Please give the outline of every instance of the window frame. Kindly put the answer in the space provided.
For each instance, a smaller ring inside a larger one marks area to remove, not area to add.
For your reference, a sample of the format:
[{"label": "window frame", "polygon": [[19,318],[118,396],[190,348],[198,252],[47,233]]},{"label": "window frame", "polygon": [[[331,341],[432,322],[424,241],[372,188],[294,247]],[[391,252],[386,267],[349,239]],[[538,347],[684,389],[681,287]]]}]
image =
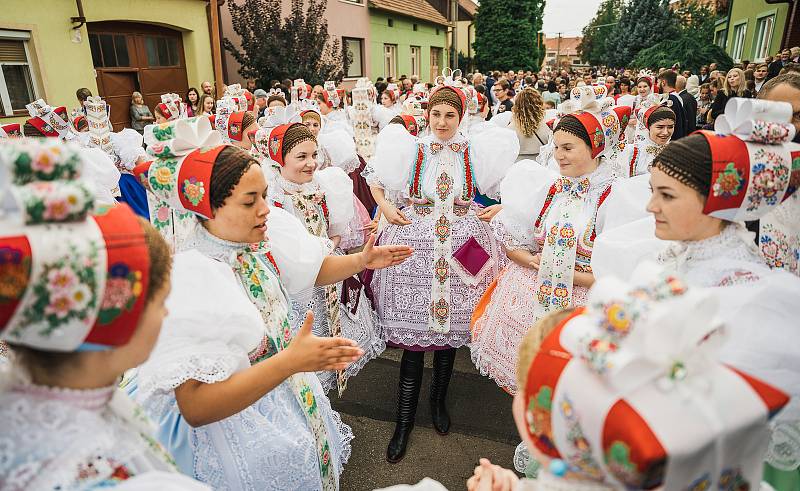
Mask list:
[{"label": "window frame", "polygon": [[[777,10],[770,10],[772,11],[763,12],[756,16],[756,22],[752,48],[752,52],[754,61],[762,61],[769,55],[770,49],[770,42],[775,32],[775,28],[777,17]],[[762,22],[771,22],[769,32],[769,36],[767,39],[764,35],[766,31],[761,34],[760,40],[758,36],[759,32],[759,28],[762,24]],[[763,51],[763,56],[759,56],[759,51]]]},{"label": "window frame", "polygon": [[[355,41],[359,44],[360,56],[360,60],[359,75],[350,75],[349,73],[345,73],[344,79],[355,79],[359,78],[364,77],[365,68],[364,49],[364,39],[354,37],[342,36],[342,43],[347,50],[348,48],[348,41]],[[348,72],[352,67],[352,62],[348,68]]]},{"label": "window frame", "polygon": [[[412,45],[410,48],[410,56],[411,70],[411,74],[420,77],[420,73],[422,69],[422,51],[421,46],[416,46]],[[416,49],[416,55],[414,54]]]},{"label": "window frame", "polygon": [[[397,78],[397,50],[398,44],[384,43],[384,54],[383,59],[384,77],[389,78],[387,77]],[[389,65],[391,69],[387,71],[387,61],[390,61]]]},{"label": "window frame", "polygon": [[[748,20],[746,19],[733,25],[732,34],[732,42],[730,55],[736,62],[740,62],[744,53],[744,45],[746,40]],[[741,28],[741,42],[737,45],[737,30]],[[737,47],[739,52],[737,56]]]},{"label": "window frame", "polygon": [[13,117],[27,114],[27,108],[16,109],[12,108],[10,96],[2,68],[3,65],[16,66],[26,66],[27,68],[33,94],[32,102],[38,100],[41,94],[32,61],[31,55],[30,44],[32,37],[32,31],[0,29],[0,39],[4,39],[18,41],[22,42],[25,54],[26,62],[0,62],[0,106],[2,110],[0,113],[0,118],[7,117]]}]

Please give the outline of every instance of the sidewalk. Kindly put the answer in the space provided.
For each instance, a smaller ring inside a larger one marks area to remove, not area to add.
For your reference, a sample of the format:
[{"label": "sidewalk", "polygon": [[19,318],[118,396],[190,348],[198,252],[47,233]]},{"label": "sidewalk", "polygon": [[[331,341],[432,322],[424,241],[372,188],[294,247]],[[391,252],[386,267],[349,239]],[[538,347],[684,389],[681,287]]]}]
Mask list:
[{"label": "sidewalk", "polygon": [[355,435],[351,459],[345,469],[340,486],[342,491],[366,491],[401,483],[415,483],[426,477],[434,478],[452,491],[465,489],[465,483],[481,456],[506,467],[511,467],[514,450],[519,441],[511,412],[511,397],[500,389],[491,379],[480,376],[470,361],[468,348],[462,348],[458,352],[453,375],[448,392],[448,406],[452,420],[450,435],[440,436],[432,429],[428,402],[433,354],[426,354],[426,366],[417,414],[417,420],[405,458],[398,464],[388,464],[385,459],[386,446],[394,431],[395,400],[398,381],[401,350],[389,349],[379,358],[370,362],[357,376],[349,381],[347,390],[340,400],[333,391],[330,395],[334,408],[341,413],[343,421],[352,427]]}]

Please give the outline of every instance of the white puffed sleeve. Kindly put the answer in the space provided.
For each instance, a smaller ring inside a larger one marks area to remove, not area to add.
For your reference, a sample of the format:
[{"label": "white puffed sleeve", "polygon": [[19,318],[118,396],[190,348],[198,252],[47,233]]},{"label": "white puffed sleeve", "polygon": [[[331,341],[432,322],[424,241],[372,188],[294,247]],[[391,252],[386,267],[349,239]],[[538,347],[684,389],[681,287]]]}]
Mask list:
[{"label": "white puffed sleeve", "polygon": [[345,131],[340,129],[333,129],[320,132],[317,140],[320,147],[324,148],[331,160],[331,164],[341,169],[346,173],[352,172],[359,167],[360,163],[357,153],[355,142],[352,136]]},{"label": "white puffed sleeve", "polygon": [[234,373],[249,366],[248,353],[257,347],[263,335],[263,322],[258,311],[250,301],[229,265],[210,258],[195,250],[189,250],[174,255],[171,279],[172,288],[166,302],[169,313],[164,321],[158,341],[148,361],[138,369],[139,401],[155,392],[169,391],[191,379],[206,383],[213,383],[226,380]]},{"label": "white puffed sleeve", "polygon": [[137,164],[140,158],[147,158],[147,154],[143,147],[143,136],[133,129],[126,128],[117,133],[111,133],[110,136],[114,151],[120,159],[120,165],[125,169],[131,172]]},{"label": "white puffed sleeve", "polygon": [[503,208],[491,223],[497,237],[505,245],[507,250],[522,249],[534,250],[534,225],[552,184],[559,176],[555,173],[543,167],[533,160],[524,159],[513,165],[499,186],[503,199]]},{"label": "white puffed sleeve", "polygon": [[352,220],[355,213],[353,205],[353,186],[352,181],[344,171],[337,167],[330,167],[315,173],[315,179],[318,183],[325,194],[329,214],[328,235],[333,236],[341,235],[346,232],[349,225]]},{"label": "white puffed sleeve", "polygon": [[617,227],[646,217],[650,214],[646,210],[651,194],[648,174],[625,179],[615,181],[611,191],[598,210],[597,219],[597,229],[599,233],[603,230]]},{"label": "white puffed sleeve", "polygon": [[377,136],[374,156],[370,161],[371,171],[371,179],[385,189],[393,191],[404,191],[408,186],[408,182],[415,160],[418,147],[416,138],[409,133],[402,125],[392,124],[383,129]]},{"label": "white puffed sleeve", "polygon": [[476,134],[470,138],[470,148],[474,174],[478,189],[484,194],[492,198],[497,198],[499,184],[518,157],[520,147],[518,138],[515,132],[507,128],[495,127],[489,124],[486,129]]},{"label": "white puffed sleeve", "polygon": [[295,216],[279,208],[270,207],[267,226],[267,235],[269,239],[269,246],[280,272],[281,282],[290,294],[296,294],[314,286],[323,261],[332,249],[332,245],[329,239],[317,237],[309,233]]},{"label": "white puffed sleeve", "polygon": [[86,164],[83,175],[91,184],[97,203],[103,205],[114,205],[116,202],[112,191],[119,187],[120,172],[114,164],[109,155],[99,148],[82,148],[80,151]]},{"label": "white puffed sleeve", "polygon": [[373,105],[372,115],[372,119],[377,123],[379,130],[383,130],[388,124],[394,116],[398,115],[398,111],[393,108],[387,108],[384,106],[379,104]]},{"label": "white puffed sleeve", "polygon": [[631,276],[635,267],[643,261],[656,261],[659,253],[666,249],[670,244],[655,237],[655,221],[652,215],[615,227],[609,227],[607,222],[606,227],[596,236],[592,250],[591,265],[594,276],[598,279],[607,276],[615,276],[627,281]]},{"label": "white puffed sleeve", "polygon": [[504,128],[508,127],[510,124],[513,112],[502,112],[492,117],[489,122],[497,126]]}]

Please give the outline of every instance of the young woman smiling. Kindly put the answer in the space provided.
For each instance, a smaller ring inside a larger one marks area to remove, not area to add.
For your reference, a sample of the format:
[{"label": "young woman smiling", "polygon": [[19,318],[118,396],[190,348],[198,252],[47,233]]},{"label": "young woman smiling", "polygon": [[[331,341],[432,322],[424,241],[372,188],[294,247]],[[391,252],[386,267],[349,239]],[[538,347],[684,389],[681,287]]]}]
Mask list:
[{"label": "young woman smiling", "polygon": [[[573,89],[570,99],[576,101],[579,112],[562,116],[553,133],[554,158],[558,165],[558,173],[529,160],[518,162],[507,175],[501,186],[503,209],[492,222],[497,237],[501,240],[511,262],[485,293],[473,315],[471,352],[473,361],[481,373],[494,379],[500,387],[512,394],[516,393],[515,370],[518,348],[523,336],[535,322],[549,312],[585,303],[587,291],[594,281],[591,264],[594,235],[602,230],[605,219],[604,202],[611,192],[616,177],[612,163],[606,156],[627,127],[627,122],[621,122],[618,114],[628,114],[629,107],[615,108],[611,98],[598,98],[592,86]],[[590,139],[590,134],[604,136]]]},{"label": "young woman smiling", "polygon": [[[434,428],[443,435],[449,431],[450,420],[444,403],[455,357],[455,350],[469,341],[469,317],[485,287],[499,270],[500,248],[488,225],[480,220],[472,203],[477,187],[483,194],[496,197],[498,184],[515,159],[519,149],[517,137],[510,129],[494,127],[467,138],[458,129],[467,109],[465,93],[457,87],[443,84],[431,94],[428,105],[430,135],[417,139],[400,124],[390,124],[379,134],[368,182],[376,187],[374,194],[382,212],[390,224],[382,233],[382,241],[409,245],[415,249],[415,262],[375,272],[372,285],[379,325],[388,343],[405,349],[401,362],[396,429],[387,449],[387,461],[396,463],[403,457],[414,422],[422,376],[424,351],[434,351],[434,372],[430,398]],[[401,210],[385,198],[384,190],[408,194],[414,204]]]},{"label": "young woman smiling", "polygon": [[637,111],[637,118],[639,122],[639,128],[632,144],[628,144],[620,156],[620,161],[630,177],[647,173],[656,155],[669,143],[675,128],[675,113],[668,107],[656,104],[648,108],[645,102]]},{"label": "young woman smiling", "polygon": [[[267,184],[259,163],[241,149],[221,144],[220,134],[210,128],[207,117],[179,122],[148,135],[148,148],[157,158],[149,168],[139,168],[154,194],[171,205],[198,218],[181,251],[174,257],[172,293],[167,302],[171,313],[151,359],[138,370],[135,395],[159,426],[159,440],[172,451],[181,470],[216,488],[337,490],[339,476],[349,453],[350,428],[343,424],[329,403],[316,376],[304,372],[344,369],[363,354],[353,341],[342,338],[318,338],[311,333],[313,317],[310,313],[296,335],[291,332],[289,294],[296,294],[317,285],[336,284],[366,267],[381,268],[400,263],[412,253],[408,247],[373,247],[370,241],[362,253],[342,257],[328,255],[330,241],[312,236],[291,214],[267,206]],[[283,135],[289,130],[289,125],[277,128],[281,136],[271,157],[283,159]]]}]

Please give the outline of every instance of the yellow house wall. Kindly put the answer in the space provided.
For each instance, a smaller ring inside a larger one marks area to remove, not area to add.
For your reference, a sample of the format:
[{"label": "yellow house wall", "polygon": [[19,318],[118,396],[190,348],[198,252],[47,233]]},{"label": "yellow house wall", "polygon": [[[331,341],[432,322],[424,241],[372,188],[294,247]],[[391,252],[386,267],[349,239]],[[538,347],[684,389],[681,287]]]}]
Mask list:
[{"label": "yellow house wall", "polygon": [[[81,41],[75,44],[71,39],[73,32],[70,18],[78,16],[76,0],[2,0],[2,14],[0,18],[0,29],[31,30],[29,48],[38,96],[54,106],[64,105],[70,108],[77,106],[75,92],[78,88],[87,87],[96,95],[97,89],[86,25],[80,27]],[[166,26],[182,32],[187,74],[190,84],[204,80],[213,80],[213,72],[206,6],[206,2],[202,0],[82,0],[86,22],[113,21],[139,22]],[[24,122],[26,117],[0,117],[1,123]]]}]

